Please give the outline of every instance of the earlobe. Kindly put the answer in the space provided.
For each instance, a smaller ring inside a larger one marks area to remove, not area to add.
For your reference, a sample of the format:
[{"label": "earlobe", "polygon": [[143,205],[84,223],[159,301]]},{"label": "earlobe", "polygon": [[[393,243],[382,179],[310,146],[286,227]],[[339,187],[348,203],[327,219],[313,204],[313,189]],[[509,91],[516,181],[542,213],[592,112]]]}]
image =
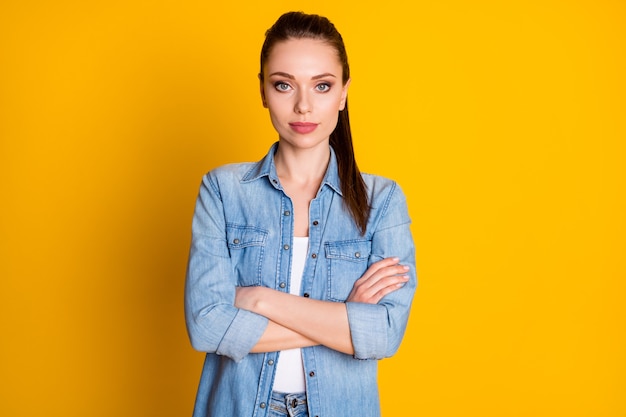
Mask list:
[{"label": "earlobe", "polygon": [[339,111],[343,111],[345,109],[347,97],[348,90],[349,84],[350,86],[351,79],[347,79],[349,80],[343,85],[342,91],[341,98],[339,106]]},{"label": "earlobe", "polygon": [[346,95],[343,95],[339,105],[339,111],[343,111],[345,109],[347,97]]}]

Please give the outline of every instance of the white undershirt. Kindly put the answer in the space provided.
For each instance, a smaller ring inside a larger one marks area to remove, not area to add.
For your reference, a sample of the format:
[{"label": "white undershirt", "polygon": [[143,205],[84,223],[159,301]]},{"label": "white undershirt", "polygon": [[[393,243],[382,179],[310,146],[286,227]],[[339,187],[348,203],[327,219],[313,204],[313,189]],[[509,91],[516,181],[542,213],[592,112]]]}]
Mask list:
[{"label": "white undershirt", "polygon": [[[275,378],[273,386],[273,390],[285,393],[298,393],[305,392],[305,378],[303,362],[300,348],[281,350],[278,361]],[[292,261],[290,279],[290,294],[300,295],[302,278],[308,247],[308,237],[294,237],[293,244]]]}]

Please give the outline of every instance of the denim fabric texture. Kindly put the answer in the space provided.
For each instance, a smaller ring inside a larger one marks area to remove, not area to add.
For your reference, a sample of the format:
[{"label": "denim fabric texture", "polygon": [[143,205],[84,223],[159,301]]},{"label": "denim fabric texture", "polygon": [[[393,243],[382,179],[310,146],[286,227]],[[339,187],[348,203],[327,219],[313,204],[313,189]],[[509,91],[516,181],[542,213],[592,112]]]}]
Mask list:
[{"label": "denim fabric texture", "polygon": [[[234,307],[236,286],[264,286],[289,293],[289,283],[293,229],[292,202],[282,189],[274,164],[275,143],[265,157],[257,163],[230,164],[215,169],[203,177],[192,223],[192,240],[185,289],[185,310],[187,327],[193,348],[207,353],[196,398],[194,417],[269,417],[273,378],[280,352],[249,353],[264,332],[268,321],[265,317]],[[384,297],[378,304],[346,302],[354,355],[347,355],[322,346],[307,347],[302,350],[306,376],[306,395],[309,414],[316,417],[379,417],[380,412],[377,378],[377,360],[393,355],[398,349],[404,334],[416,285],[415,253],[405,196],[395,182],[379,176],[363,174],[372,208],[366,232],[362,235],[343,204],[335,155],[332,149],[329,165],[317,195],[309,205],[309,250],[303,274],[301,295],[326,301],[345,302],[355,282],[372,263],[387,257],[398,256],[402,264],[409,266],[410,280],[401,288]]]}]

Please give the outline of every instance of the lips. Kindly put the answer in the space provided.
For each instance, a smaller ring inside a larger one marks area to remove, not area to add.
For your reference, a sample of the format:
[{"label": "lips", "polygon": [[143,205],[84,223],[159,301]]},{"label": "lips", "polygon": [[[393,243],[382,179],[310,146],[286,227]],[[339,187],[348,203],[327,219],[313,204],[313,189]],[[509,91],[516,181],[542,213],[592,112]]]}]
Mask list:
[{"label": "lips", "polygon": [[312,132],[317,128],[318,124],[314,123],[304,122],[293,122],[288,124],[291,128],[291,129],[298,133],[303,134],[307,134]]}]

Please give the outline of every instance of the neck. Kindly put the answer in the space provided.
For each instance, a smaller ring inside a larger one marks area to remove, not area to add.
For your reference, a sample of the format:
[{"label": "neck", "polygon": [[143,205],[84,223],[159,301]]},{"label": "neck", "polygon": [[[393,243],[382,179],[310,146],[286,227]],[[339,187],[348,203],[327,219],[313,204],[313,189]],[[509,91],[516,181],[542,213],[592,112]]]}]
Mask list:
[{"label": "neck", "polygon": [[315,182],[319,184],[323,178],[327,169],[330,157],[330,150],[328,144],[307,149],[302,149],[285,146],[281,142],[274,157],[277,173],[280,179],[303,184]]}]

